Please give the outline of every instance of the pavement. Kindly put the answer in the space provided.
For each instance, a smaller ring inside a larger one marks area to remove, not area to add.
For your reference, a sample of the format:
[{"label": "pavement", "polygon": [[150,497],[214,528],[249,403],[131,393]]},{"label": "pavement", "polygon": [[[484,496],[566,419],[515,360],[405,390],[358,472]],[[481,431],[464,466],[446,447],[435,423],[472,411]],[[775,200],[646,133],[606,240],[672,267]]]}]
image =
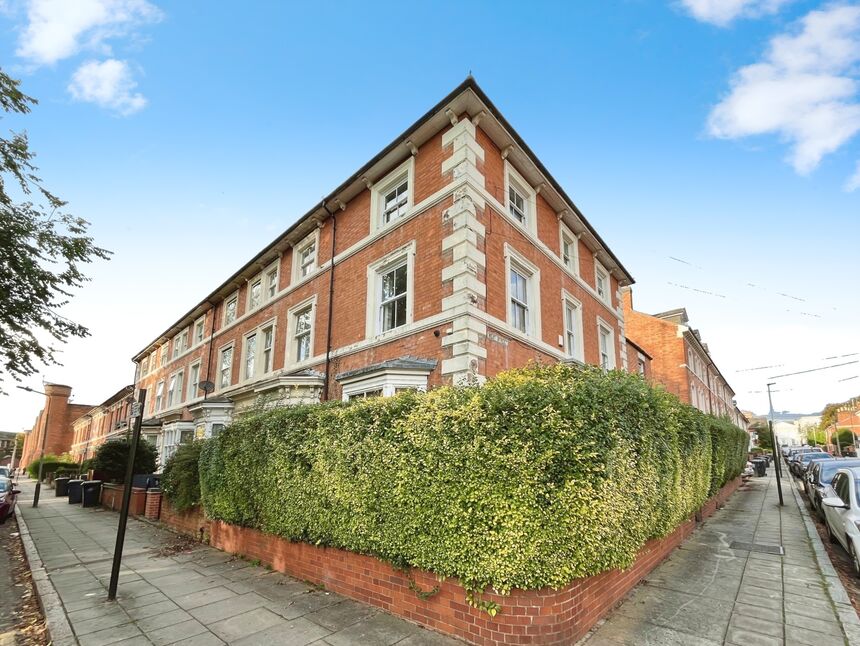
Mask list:
[{"label": "pavement", "polygon": [[625,601],[583,641],[585,646],[653,645],[666,646],[796,646],[841,646],[860,645],[860,621],[831,563],[790,475],[784,470],[782,485],[785,505],[780,508],[773,466],[765,478],[753,478],[730,498],[726,506],[709,519],[677,550],[628,595]]},{"label": "pavement", "polygon": [[21,480],[18,510],[20,529],[55,646],[124,646],[181,644],[186,646],[235,645],[332,646],[456,646],[463,643],[443,636],[379,610],[269,570],[207,546],[191,542],[166,529],[144,521],[129,518],[116,602],[106,601],[119,514],[113,512],[72,505],[44,487],[38,508],[31,508],[34,481]]},{"label": "pavement", "polygon": [[[46,488],[37,510],[30,506],[33,482],[22,481],[19,514],[20,530],[55,646],[79,644],[83,646],[158,644],[318,645],[425,646],[462,644],[384,612],[185,539],[160,526],[130,518],[116,603],[105,599],[119,514],[70,504]],[[583,646],[679,646],[860,645],[860,621],[831,565],[807,511],[788,476],[783,481],[785,507],[779,507],[772,468],[768,477],[751,479],[640,585],[583,641]]]}]

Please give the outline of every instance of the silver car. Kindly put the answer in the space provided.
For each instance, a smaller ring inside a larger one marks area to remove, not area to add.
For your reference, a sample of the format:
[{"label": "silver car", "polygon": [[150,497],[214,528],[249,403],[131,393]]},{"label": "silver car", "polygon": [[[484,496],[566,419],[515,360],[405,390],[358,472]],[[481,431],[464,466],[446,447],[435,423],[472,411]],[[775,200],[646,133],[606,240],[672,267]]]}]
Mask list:
[{"label": "silver car", "polygon": [[839,469],[834,477],[831,485],[835,495],[823,498],[822,503],[828,536],[833,543],[838,542],[845,548],[852,560],[856,576],[860,576],[860,467]]}]

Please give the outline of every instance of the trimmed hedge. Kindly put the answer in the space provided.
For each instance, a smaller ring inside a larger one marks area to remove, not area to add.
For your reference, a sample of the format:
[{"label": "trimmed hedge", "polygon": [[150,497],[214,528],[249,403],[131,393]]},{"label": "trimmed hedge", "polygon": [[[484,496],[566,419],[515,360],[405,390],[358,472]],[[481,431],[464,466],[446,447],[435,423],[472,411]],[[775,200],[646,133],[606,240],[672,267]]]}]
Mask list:
[{"label": "trimmed hedge", "polygon": [[508,371],[478,387],[442,387],[425,394],[406,392],[393,397],[281,408],[242,417],[203,447],[199,465],[202,500],[207,516],[295,540],[342,548],[459,578],[468,590],[561,587],[573,579],[631,565],[645,540],[667,534],[702,505],[711,493],[742,471],[748,442],[746,433],[725,421],[706,416],[635,375],[559,364]]},{"label": "trimmed hedge", "polygon": [[180,445],[172,456],[166,461],[161,480],[161,490],[176,511],[186,511],[198,505],[200,500],[199,456],[205,441],[199,440],[190,444]]},{"label": "trimmed hedge", "polygon": [[[75,462],[62,456],[58,456],[47,454],[44,457],[44,463],[42,469],[42,475],[43,479],[58,472],[65,472],[78,473],[79,465]],[[38,478],[39,466],[43,459],[37,458],[27,465],[27,472],[32,479]]]}]

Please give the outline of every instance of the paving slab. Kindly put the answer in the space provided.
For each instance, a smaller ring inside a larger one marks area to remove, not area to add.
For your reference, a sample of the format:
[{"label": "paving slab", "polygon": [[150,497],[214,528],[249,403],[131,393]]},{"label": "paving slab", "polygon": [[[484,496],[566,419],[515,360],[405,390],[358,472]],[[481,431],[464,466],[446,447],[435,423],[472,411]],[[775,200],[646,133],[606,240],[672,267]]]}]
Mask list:
[{"label": "paving slab", "polygon": [[[597,629],[581,641],[586,646],[616,646],[620,644],[721,644],[727,646],[819,646],[860,644],[860,620],[849,603],[793,482],[785,475],[782,481],[785,506],[779,507],[774,473],[765,478],[752,478],[740,489],[678,549],[656,568]],[[783,547],[783,555],[729,547],[733,542]]]},{"label": "paving slab", "polygon": [[37,509],[30,507],[33,482],[22,481],[20,503],[22,526],[30,543],[28,558],[40,564],[33,580],[43,581],[44,595],[53,594],[54,621],[48,620],[55,646],[168,646],[219,646],[225,644],[285,646],[360,644],[366,646],[399,642],[404,646],[451,646],[460,643],[379,610],[356,602],[203,545],[195,545],[179,554],[168,548],[180,543],[176,534],[160,526],[130,518],[116,602],[106,601],[118,513],[69,505],[65,498],[43,497]]}]

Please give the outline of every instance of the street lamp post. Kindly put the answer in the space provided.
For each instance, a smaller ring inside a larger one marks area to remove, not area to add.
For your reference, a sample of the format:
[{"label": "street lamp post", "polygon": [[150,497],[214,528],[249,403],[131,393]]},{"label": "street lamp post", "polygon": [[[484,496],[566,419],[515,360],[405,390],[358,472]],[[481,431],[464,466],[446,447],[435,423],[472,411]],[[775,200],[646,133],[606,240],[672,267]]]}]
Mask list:
[{"label": "street lamp post", "polygon": [[773,415],[774,411],[772,403],[771,387],[775,382],[767,383],[767,389],[769,404],[769,419],[768,424],[771,437],[771,442],[774,448],[774,460],[777,482],[779,501],[780,506],[784,506],[783,494],[781,486],[781,468],[780,461],[781,457],[775,437],[773,429]]},{"label": "street lamp post", "polygon": [[40,442],[40,454],[39,461],[38,476],[33,499],[32,507],[37,507],[39,502],[44,460],[45,445],[48,428],[50,405],[50,397],[45,393],[34,389],[30,387],[17,386],[17,388],[30,392],[43,395],[48,398],[45,410],[45,419],[44,430]]}]

